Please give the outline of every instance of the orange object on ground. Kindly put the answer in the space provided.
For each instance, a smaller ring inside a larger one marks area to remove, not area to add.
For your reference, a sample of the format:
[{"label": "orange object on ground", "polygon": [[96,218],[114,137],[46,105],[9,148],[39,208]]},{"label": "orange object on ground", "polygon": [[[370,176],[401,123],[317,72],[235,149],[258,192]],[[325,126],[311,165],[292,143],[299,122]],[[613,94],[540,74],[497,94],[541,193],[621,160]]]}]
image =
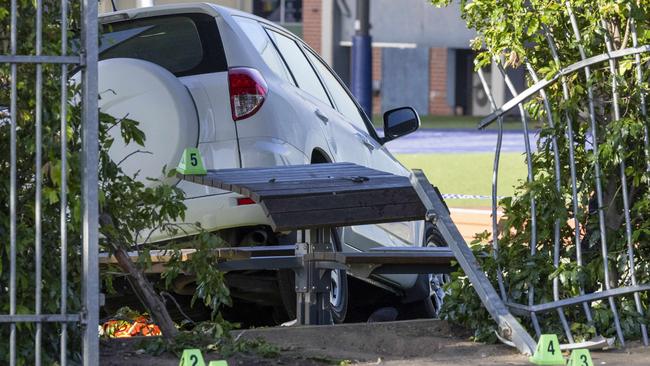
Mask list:
[{"label": "orange object on ground", "polygon": [[148,318],[144,316],[139,316],[132,320],[109,320],[103,324],[100,331],[100,335],[110,338],[121,338],[139,336],[159,336],[162,334],[158,326],[150,322]]}]

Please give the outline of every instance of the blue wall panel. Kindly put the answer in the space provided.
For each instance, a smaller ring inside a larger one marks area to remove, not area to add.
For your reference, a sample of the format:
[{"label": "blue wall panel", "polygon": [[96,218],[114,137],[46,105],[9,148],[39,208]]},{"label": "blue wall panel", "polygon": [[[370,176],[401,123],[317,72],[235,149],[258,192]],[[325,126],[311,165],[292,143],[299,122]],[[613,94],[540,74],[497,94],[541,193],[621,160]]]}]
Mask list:
[{"label": "blue wall panel", "polygon": [[428,115],[429,74],[429,55],[428,48],[422,47],[411,49],[383,48],[382,53],[381,106],[382,112],[395,108],[405,106],[411,106],[415,108],[420,115]]}]

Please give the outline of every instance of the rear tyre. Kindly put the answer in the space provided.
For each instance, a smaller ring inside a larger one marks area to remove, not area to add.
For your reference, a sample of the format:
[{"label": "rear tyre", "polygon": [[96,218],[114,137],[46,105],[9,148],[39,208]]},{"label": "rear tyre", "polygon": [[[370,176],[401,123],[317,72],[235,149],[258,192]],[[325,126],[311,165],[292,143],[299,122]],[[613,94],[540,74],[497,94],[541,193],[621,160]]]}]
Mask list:
[{"label": "rear tyre", "polygon": [[[343,323],[346,319],[349,295],[347,274],[345,270],[337,270],[331,270],[330,293],[329,299],[330,301],[330,310],[333,321],[336,324]],[[277,275],[278,277],[278,285],[285,310],[290,319],[296,319],[296,308],[295,276],[293,270],[279,270]],[[334,246],[333,251],[340,251],[341,247],[340,238],[336,229],[332,229],[332,239]]]},{"label": "rear tyre", "polygon": [[[336,325],[344,322],[346,318],[348,307],[348,300],[349,298],[347,272],[345,270],[335,269],[331,271],[330,300],[330,308],[333,321]],[[334,246],[333,251],[340,252],[342,248],[339,233],[337,229],[332,229],[331,235]]]},{"label": "rear tyre", "polygon": [[278,285],[283,307],[286,313],[289,320],[296,319],[297,316],[296,311],[296,301],[295,276],[293,271],[289,269],[280,269],[277,273],[277,277]]}]

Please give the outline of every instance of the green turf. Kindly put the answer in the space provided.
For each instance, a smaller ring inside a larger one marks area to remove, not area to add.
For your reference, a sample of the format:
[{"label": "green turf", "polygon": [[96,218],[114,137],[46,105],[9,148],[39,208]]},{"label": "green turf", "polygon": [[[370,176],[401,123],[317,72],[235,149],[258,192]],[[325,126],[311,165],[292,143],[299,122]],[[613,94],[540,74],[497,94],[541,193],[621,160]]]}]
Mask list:
[{"label": "green turf", "polygon": [[[491,195],[492,170],[494,154],[490,153],[464,153],[462,154],[400,154],[395,156],[409,169],[422,169],[431,183],[439,187],[442,193],[451,194]],[[499,187],[498,196],[512,196],[514,186],[521,180],[526,179],[526,168],[524,155],[520,153],[502,153],[500,162]],[[446,201],[450,207],[489,207],[491,203],[490,199],[483,200],[469,199],[450,199]]]},{"label": "green turf", "polygon": [[[420,116],[421,122],[421,128],[434,129],[476,129],[481,117],[467,116],[432,116],[426,115],[424,116]],[[504,121],[504,130],[518,130],[522,129],[520,120],[516,119],[508,118]],[[383,116],[373,116],[373,122],[376,127],[383,127]],[[496,123],[491,124],[487,129],[496,129]]]}]

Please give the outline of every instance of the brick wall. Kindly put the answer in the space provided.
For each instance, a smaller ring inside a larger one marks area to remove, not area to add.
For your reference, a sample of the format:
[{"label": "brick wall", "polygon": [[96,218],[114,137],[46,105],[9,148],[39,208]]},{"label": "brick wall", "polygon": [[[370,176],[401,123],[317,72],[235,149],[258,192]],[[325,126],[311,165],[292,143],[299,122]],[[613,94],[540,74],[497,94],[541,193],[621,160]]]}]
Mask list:
[{"label": "brick wall", "polygon": [[[381,63],[382,49],[377,47],[372,48],[372,80],[380,82],[382,77],[382,68]],[[372,103],[373,115],[381,115],[383,111],[382,112],[381,105],[381,94],[373,95],[373,99]]]},{"label": "brick wall", "polygon": [[431,48],[429,54],[429,114],[434,115],[451,115],[453,111],[451,107],[448,105],[447,96],[447,48]]},{"label": "brick wall", "polygon": [[312,48],[319,53],[321,52],[321,37],[322,27],[321,29],[322,17],[321,13],[322,7],[322,0],[303,0],[303,40]]}]

